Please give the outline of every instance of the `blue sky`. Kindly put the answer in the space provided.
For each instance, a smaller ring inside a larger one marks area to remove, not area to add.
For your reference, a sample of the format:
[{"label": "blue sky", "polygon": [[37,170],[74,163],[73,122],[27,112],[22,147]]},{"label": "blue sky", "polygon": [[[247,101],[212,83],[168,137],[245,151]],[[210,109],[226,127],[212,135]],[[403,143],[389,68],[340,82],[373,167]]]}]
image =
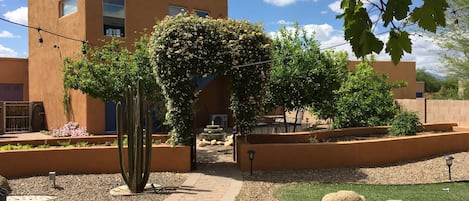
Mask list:
[{"label": "blue sky", "polygon": [[[315,37],[321,44],[322,48],[330,47],[335,45],[344,43],[342,28],[342,20],[335,17],[340,11],[339,6],[341,1],[333,0],[228,0],[228,7],[229,17],[234,19],[247,20],[252,22],[261,23],[264,27],[266,33],[275,34],[282,25],[291,26],[295,20],[310,33],[315,33]],[[28,55],[27,40],[27,30],[26,28],[0,21],[0,57],[19,57],[26,58]],[[439,48],[433,44],[430,38],[426,36],[416,36],[412,36],[413,42],[413,53],[404,56],[403,60],[416,61],[418,68],[423,68],[437,73],[443,69],[438,59],[437,52]],[[27,0],[0,0],[0,17],[23,24],[27,24]],[[351,52],[350,45],[343,45],[334,49],[348,51],[351,59],[356,59]],[[382,53],[376,57],[380,60],[389,60],[389,57]],[[375,32],[382,32],[384,28],[377,26]],[[384,40],[388,35],[380,35]],[[422,1],[414,1],[413,2],[419,3]]]}]

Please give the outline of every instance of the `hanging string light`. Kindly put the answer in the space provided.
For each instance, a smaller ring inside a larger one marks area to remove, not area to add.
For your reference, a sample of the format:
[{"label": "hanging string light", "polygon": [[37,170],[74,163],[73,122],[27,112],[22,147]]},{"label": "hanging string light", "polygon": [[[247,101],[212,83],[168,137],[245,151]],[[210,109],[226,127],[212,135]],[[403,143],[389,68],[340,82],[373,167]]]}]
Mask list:
[{"label": "hanging string light", "polygon": [[41,45],[44,41],[40,32],[41,30],[41,28],[37,28],[37,33],[38,31],[39,37],[38,41]]},{"label": "hanging string light", "polygon": [[[37,31],[39,35],[38,42],[43,45],[44,41],[43,37],[41,33],[42,32],[65,39],[75,41],[80,42],[83,44],[88,44],[88,42],[86,41],[70,37],[60,34],[50,31],[43,29],[40,27],[31,26],[22,24],[8,20],[4,18],[0,18],[1,21],[4,21],[8,23],[13,24],[31,29],[37,30]],[[86,54],[86,50],[83,50],[82,48],[82,53]]]}]

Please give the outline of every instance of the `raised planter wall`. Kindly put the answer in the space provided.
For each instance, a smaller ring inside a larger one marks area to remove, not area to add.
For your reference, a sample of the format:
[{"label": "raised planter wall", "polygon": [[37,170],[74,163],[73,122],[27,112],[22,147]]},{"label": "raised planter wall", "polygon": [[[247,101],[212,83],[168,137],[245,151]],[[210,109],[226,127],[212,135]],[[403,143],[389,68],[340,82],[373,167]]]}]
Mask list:
[{"label": "raised planter wall", "polygon": [[[254,144],[286,143],[301,143],[310,142],[310,138],[314,138],[318,140],[348,136],[367,136],[377,134],[384,134],[388,133],[389,126],[379,126],[375,127],[367,127],[349,128],[329,130],[328,129],[311,131],[290,133],[266,134],[260,134],[248,135],[244,137],[249,143]],[[423,124],[423,131],[452,131],[454,126],[458,125],[455,123],[441,123],[437,124]],[[462,131],[465,129],[456,127],[457,131]]]},{"label": "raised planter wall", "polygon": [[[88,144],[103,144],[106,142],[112,142],[116,140],[118,136],[114,135],[97,135],[95,136],[72,137],[60,137],[45,139],[29,140],[31,139],[23,140],[16,140],[0,141],[0,146],[6,145],[9,144],[14,145],[18,144],[27,145],[25,144],[32,145],[36,145],[34,146],[40,145],[47,144],[55,146],[59,144],[58,142],[65,142],[70,141],[70,144],[75,144],[79,142],[88,142]],[[168,140],[170,136],[169,135],[159,134],[155,134],[151,136],[155,140],[159,140],[163,143],[167,141]]]},{"label": "raised planter wall", "polygon": [[[46,175],[51,171],[55,171],[58,175],[71,174],[115,173],[119,173],[119,163],[118,150],[116,146],[103,146],[101,147],[62,148],[37,149],[4,151],[0,152],[0,174],[8,178],[25,177],[39,175]],[[158,145],[152,147],[152,160],[151,171],[159,171],[190,172],[190,146],[180,146],[172,147],[168,145]]]},{"label": "raised planter wall", "polygon": [[[253,170],[276,170],[299,169],[327,168],[350,167],[367,167],[387,165],[399,162],[422,159],[422,158],[449,153],[465,151],[469,151],[469,131],[458,132],[401,137],[372,140],[341,142],[319,143],[274,143],[270,144],[251,142],[251,139],[255,139],[254,135],[247,138],[244,136],[237,136],[237,163],[242,171],[248,171],[250,168],[250,161],[248,157],[248,150],[252,150],[256,151],[253,162]],[[305,136],[299,135],[300,139]]]}]

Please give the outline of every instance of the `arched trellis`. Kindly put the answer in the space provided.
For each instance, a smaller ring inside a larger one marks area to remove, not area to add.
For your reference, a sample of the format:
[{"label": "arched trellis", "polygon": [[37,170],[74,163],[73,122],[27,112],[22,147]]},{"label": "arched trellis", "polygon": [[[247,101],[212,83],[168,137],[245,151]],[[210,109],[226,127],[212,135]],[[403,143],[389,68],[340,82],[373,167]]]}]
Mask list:
[{"label": "arched trellis", "polygon": [[191,85],[191,81],[194,76],[223,75],[229,75],[232,79],[231,109],[235,120],[235,129],[238,133],[245,134],[250,132],[254,127],[257,115],[262,107],[266,84],[269,76],[270,64],[266,63],[245,67],[235,67],[242,64],[254,63],[271,59],[271,39],[265,35],[261,26],[244,21],[220,19],[202,18],[192,15],[180,15],[173,17],[168,17],[156,24],[149,46],[151,61],[155,71],[158,83],[161,87],[167,102],[166,123],[172,127],[171,134],[171,140],[173,144],[190,144],[191,131],[193,122],[193,112],[192,107],[196,100],[198,91]]}]

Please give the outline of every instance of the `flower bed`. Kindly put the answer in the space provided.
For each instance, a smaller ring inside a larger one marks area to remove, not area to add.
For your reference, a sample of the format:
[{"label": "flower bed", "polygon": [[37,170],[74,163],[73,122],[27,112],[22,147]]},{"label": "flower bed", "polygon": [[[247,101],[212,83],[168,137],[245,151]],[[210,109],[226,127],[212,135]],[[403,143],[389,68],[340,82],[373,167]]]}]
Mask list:
[{"label": "flower bed", "polygon": [[[8,178],[23,177],[38,175],[47,175],[49,171],[54,171],[58,174],[78,174],[101,173],[119,173],[119,159],[117,146],[91,146],[89,147],[72,147],[44,148],[1,151],[0,156],[1,165],[0,166],[0,174]],[[190,146],[178,146],[174,147],[164,144],[152,146],[152,160],[151,171],[163,171],[186,172],[190,171]],[[86,141],[92,143],[109,141],[113,137],[105,137],[93,136],[95,137],[77,138],[65,138],[78,142]],[[21,141],[22,144],[43,144],[44,140],[36,141]],[[48,143],[56,142],[64,139],[49,139]]]},{"label": "flower bed", "polygon": [[[426,157],[469,150],[469,130],[465,129],[457,128],[452,132],[430,134],[369,140],[341,142],[311,143],[310,138],[315,135],[318,138],[325,138],[330,136],[363,135],[367,133],[385,132],[386,127],[376,127],[372,128],[359,128],[343,129],[331,131],[308,132],[289,134],[237,136],[237,161],[242,171],[246,171],[250,169],[250,162],[248,154],[248,150],[254,150],[253,170],[275,170],[298,169],[325,168],[352,167],[365,167],[385,165],[405,161],[421,159]],[[455,124],[436,124],[434,125],[426,125],[426,132],[430,129],[441,131],[453,126]]]}]

